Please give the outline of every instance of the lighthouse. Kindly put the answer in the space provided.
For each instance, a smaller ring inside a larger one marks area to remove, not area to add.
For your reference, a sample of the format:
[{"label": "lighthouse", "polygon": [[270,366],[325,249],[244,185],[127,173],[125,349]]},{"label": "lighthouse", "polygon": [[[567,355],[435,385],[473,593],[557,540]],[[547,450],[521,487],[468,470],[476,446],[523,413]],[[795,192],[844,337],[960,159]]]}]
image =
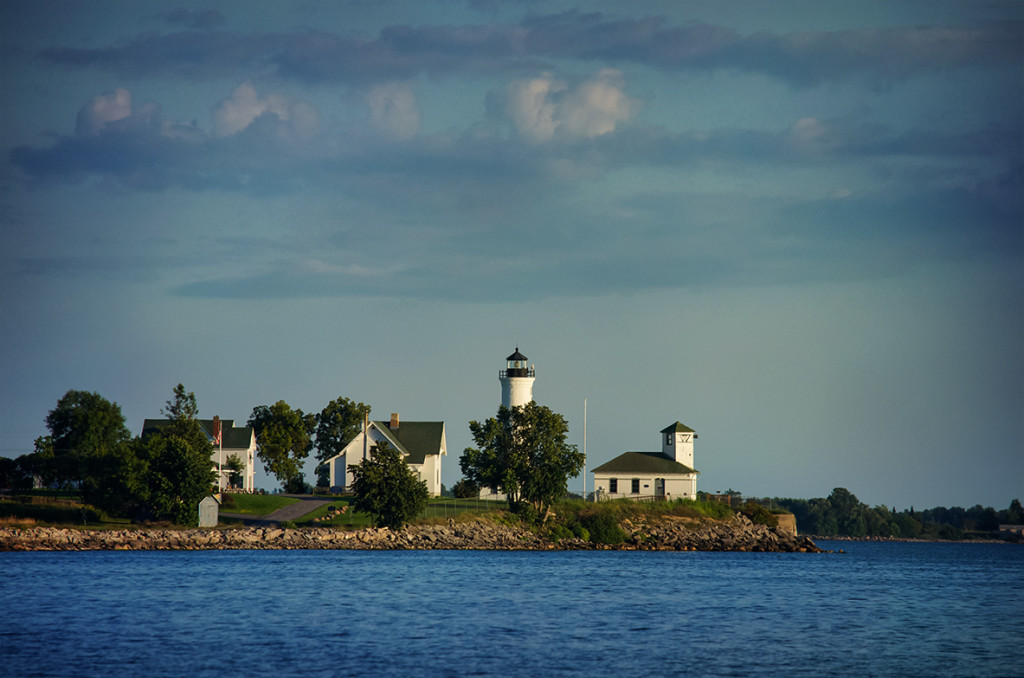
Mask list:
[{"label": "lighthouse", "polygon": [[502,406],[507,408],[522,407],[533,400],[532,389],[535,378],[535,368],[527,366],[527,357],[520,353],[517,345],[515,352],[506,358],[506,368],[498,372],[502,390]]}]

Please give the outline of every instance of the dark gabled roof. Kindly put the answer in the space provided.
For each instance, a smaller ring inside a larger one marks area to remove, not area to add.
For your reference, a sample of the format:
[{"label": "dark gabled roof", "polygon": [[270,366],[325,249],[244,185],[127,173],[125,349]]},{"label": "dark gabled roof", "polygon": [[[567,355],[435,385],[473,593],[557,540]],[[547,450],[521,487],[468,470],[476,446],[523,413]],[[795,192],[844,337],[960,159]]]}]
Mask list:
[{"label": "dark gabled roof", "polygon": [[436,455],[440,453],[444,436],[444,422],[427,422],[409,421],[401,422],[397,430],[390,429],[388,421],[374,421],[375,426],[383,433],[390,443],[406,456],[405,463],[414,464],[423,464],[427,455]]},{"label": "dark gabled roof", "polygon": [[626,452],[606,463],[593,469],[592,473],[616,473],[631,474],[638,473],[673,474],[685,474],[700,473],[695,470],[667,457],[660,452]]},{"label": "dark gabled roof", "polygon": [[[248,449],[252,440],[252,428],[247,426],[241,427],[234,427],[234,420],[221,419],[222,445],[224,449]],[[164,418],[165,419],[146,419],[143,426],[142,437],[159,433],[160,429],[168,425],[172,420]],[[213,420],[200,419],[198,422],[209,440],[213,441]]]},{"label": "dark gabled roof", "polygon": [[526,361],[527,357],[519,352],[518,346],[517,345],[515,352],[511,355],[506,358],[507,361]]},{"label": "dark gabled roof", "polygon": [[687,433],[696,433],[693,429],[677,421],[673,424],[661,430],[661,433],[666,433],[673,432],[680,433],[678,432]]}]

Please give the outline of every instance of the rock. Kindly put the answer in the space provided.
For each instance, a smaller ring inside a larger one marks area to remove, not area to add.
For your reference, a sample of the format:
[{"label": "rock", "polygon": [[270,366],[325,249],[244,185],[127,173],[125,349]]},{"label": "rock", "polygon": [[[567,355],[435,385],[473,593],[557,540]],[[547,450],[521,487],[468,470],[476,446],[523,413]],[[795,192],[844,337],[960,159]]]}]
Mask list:
[{"label": "rock", "polygon": [[447,526],[423,525],[396,532],[382,528],[348,531],[326,527],[301,529],[251,528],[220,530],[126,530],[98,531],[52,528],[0,528],[0,550],[188,550],[211,549],[401,549],[552,550],[615,549],[682,551],[760,551],[821,552],[811,539],[794,535],[789,531],[753,524],[743,516],[725,523],[670,518],[663,521],[634,521],[628,542],[617,546],[597,545],[575,538],[549,542],[526,529],[479,520],[465,523],[449,522]]}]

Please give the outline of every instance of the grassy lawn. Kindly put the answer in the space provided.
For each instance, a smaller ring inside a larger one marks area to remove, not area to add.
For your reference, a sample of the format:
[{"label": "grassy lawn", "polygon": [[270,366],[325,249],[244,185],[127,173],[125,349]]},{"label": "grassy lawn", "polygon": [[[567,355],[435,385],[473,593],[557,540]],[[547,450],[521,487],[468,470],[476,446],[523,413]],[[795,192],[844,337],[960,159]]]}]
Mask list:
[{"label": "grassy lawn", "polygon": [[[468,513],[485,513],[506,509],[506,503],[492,501],[471,499],[467,500],[444,498],[435,498],[430,500],[426,510],[415,521],[434,522]],[[326,520],[331,515],[330,508],[339,509],[343,506],[350,506],[351,497],[342,497],[336,499],[329,505],[320,508],[296,521],[296,526],[340,527],[355,529],[367,527],[372,524],[368,515],[352,511],[350,507],[344,514],[334,513],[332,519]],[[319,522],[315,521],[316,518],[320,518]]]},{"label": "grassy lawn", "polygon": [[[355,529],[360,529],[372,525],[369,515],[353,512],[350,506],[351,497],[341,497],[333,500],[331,504],[323,506],[295,521],[296,526],[305,527],[341,527]],[[340,509],[347,506],[345,514],[333,513],[329,509]],[[328,515],[335,516],[328,520]],[[321,521],[315,521],[318,517]]]},{"label": "grassy lawn", "polygon": [[220,512],[235,513],[258,516],[262,516],[301,500],[293,497],[288,497],[277,495],[240,494],[223,494],[225,500],[220,507]]},{"label": "grassy lawn", "polygon": [[468,512],[483,513],[499,511],[507,509],[507,502],[490,500],[472,499],[436,498],[430,500],[426,510],[419,518],[423,519],[452,518]]},{"label": "grassy lawn", "polygon": [[122,528],[131,523],[128,519],[113,518],[94,508],[68,499],[59,499],[42,496],[36,496],[27,501],[0,500],[0,524],[7,526],[24,527],[63,527]]}]

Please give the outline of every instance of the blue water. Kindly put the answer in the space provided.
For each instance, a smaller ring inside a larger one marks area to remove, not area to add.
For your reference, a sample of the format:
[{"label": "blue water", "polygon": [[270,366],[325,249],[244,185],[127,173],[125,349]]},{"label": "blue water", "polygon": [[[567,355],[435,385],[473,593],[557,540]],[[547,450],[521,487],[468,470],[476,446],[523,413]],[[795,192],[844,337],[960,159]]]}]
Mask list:
[{"label": "blue water", "polygon": [[0,674],[8,676],[509,676],[985,676],[989,678],[1024,675],[1024,546],[974,544],[822,543],[823,548],[846,549],[846,554],[619,552],[265,551],[0,553]]}]

